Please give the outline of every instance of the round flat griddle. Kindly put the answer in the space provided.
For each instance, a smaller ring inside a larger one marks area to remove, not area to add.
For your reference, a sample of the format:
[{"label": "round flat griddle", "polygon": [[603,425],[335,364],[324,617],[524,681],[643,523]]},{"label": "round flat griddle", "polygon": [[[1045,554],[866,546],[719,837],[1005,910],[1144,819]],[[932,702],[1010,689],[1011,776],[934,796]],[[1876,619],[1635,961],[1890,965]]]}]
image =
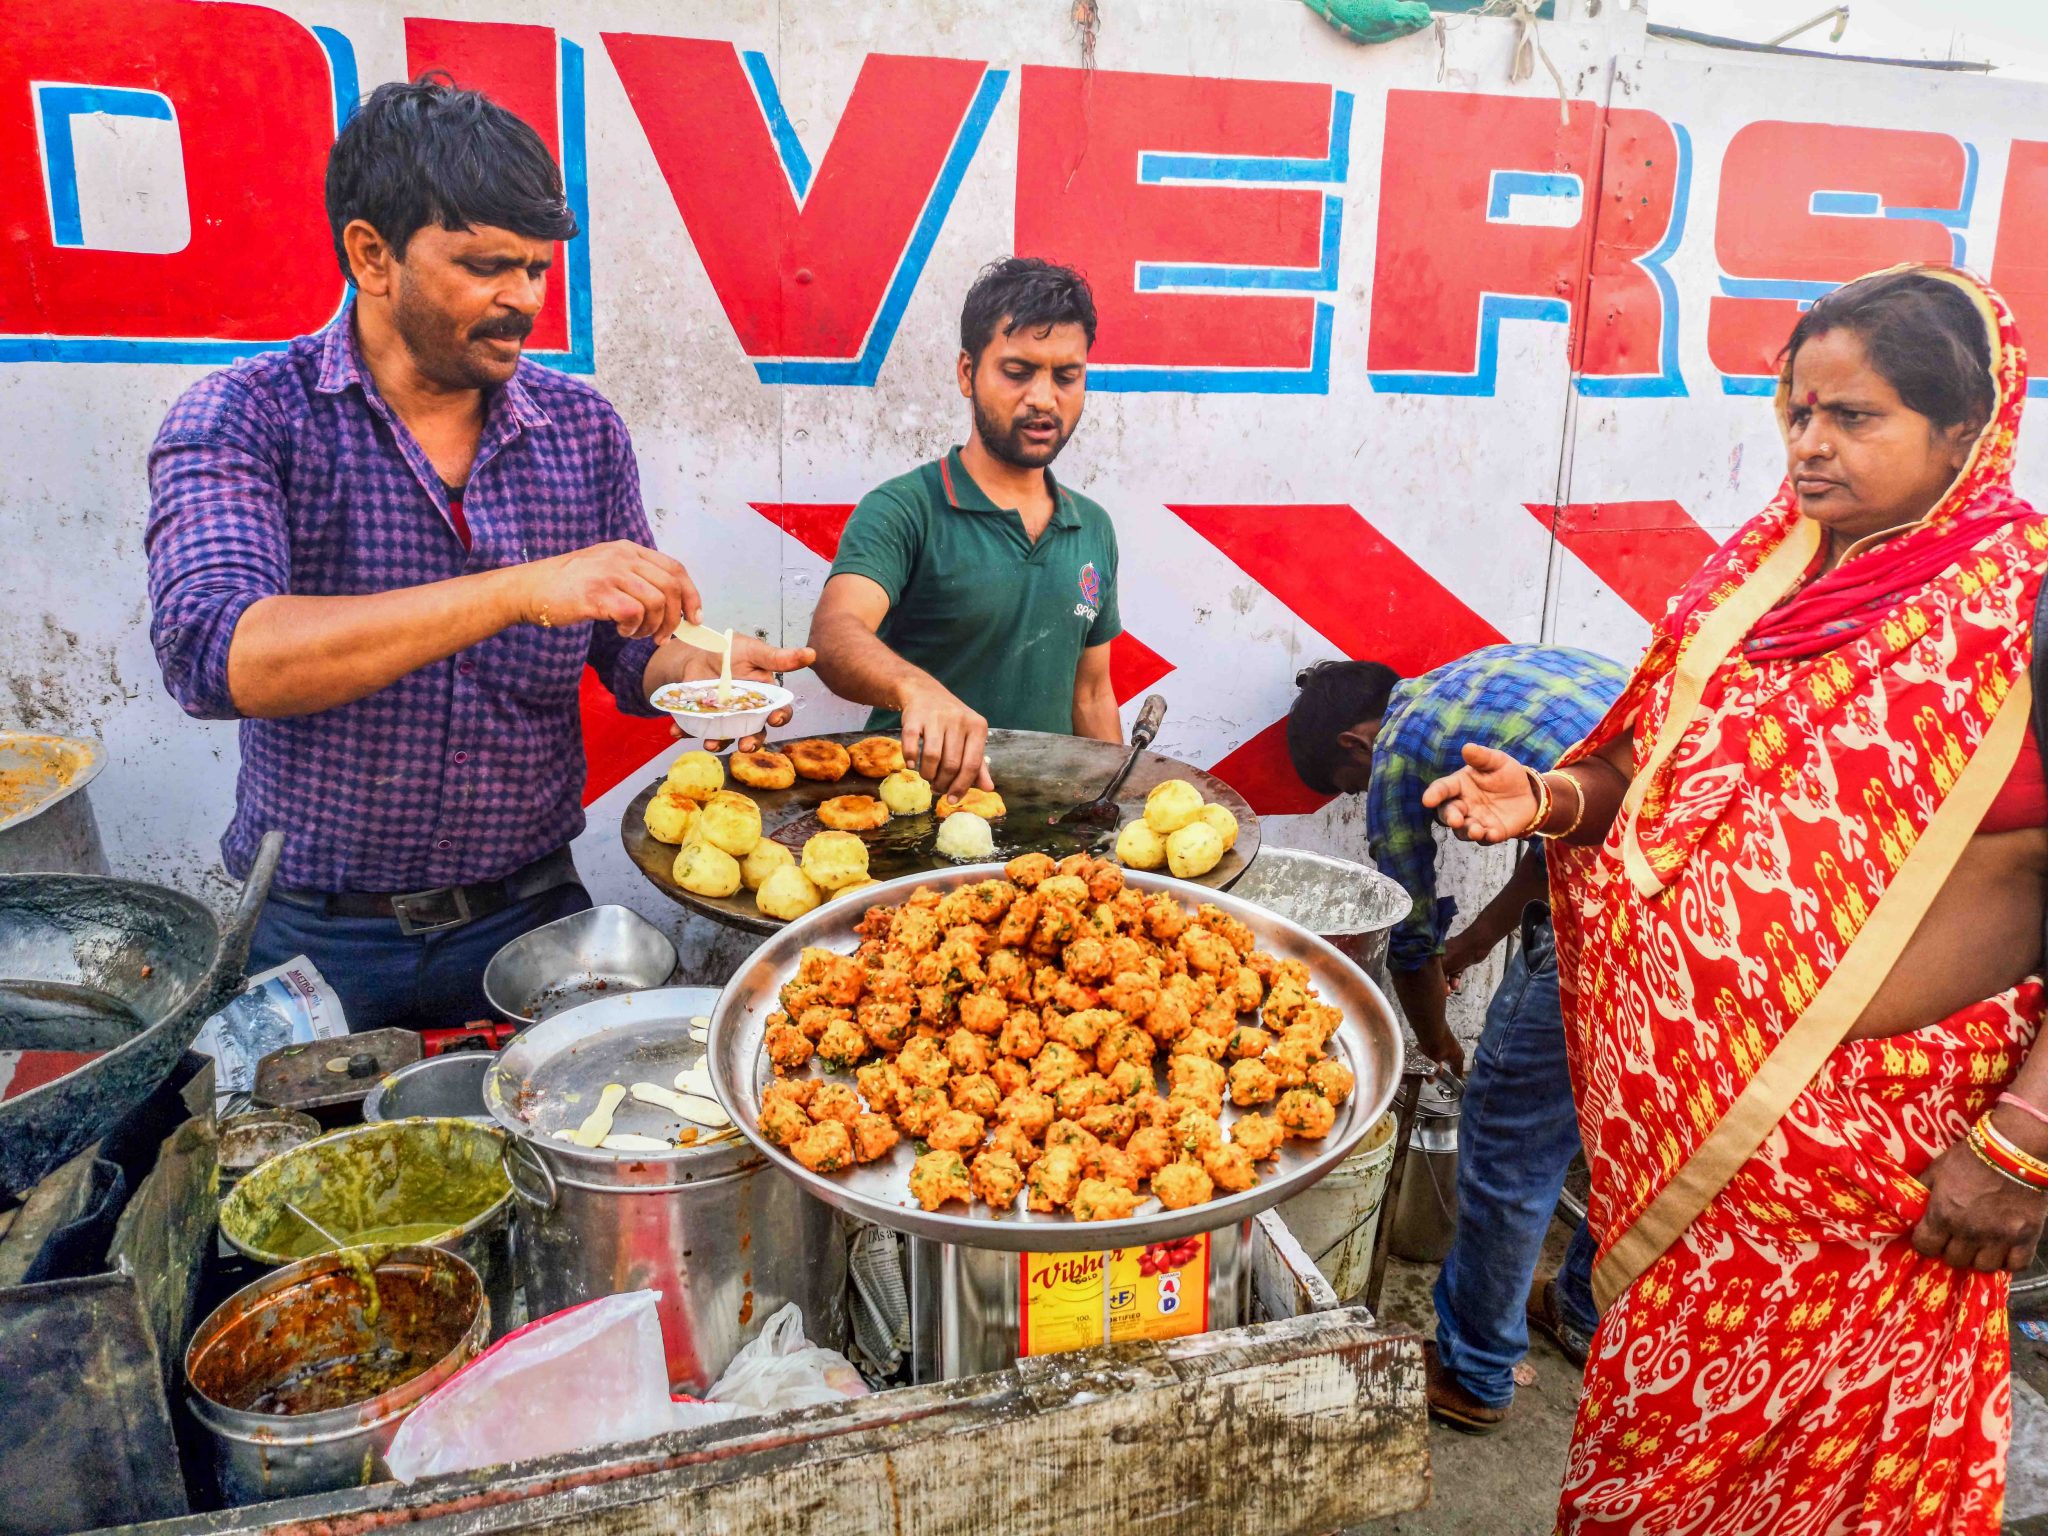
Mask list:
[{"label": "round flat griddle", "polygon": [[[1251,1189],[1174,1211],[1149,1198],[1134,1216],[1081,1224],[1065,1212],[1035,1213],[1020,1203],[998,1214],[979,1202],[924,1211],[907,1191],[917,1149],[907,1136],[884,1158],[831,1176],[813,1173],[764,1136],[757,1125],[761,1090],[775,1076],[763,1044],[768,1017],[780,1007],[778,989],[797,975],[805,948],[815,946],[850,954],[857,946],[856,927],[872,905],[900,903],[920,883],[909,879],[817,908],[759,947],[725,987],[711,1016],[707,1067],[719,1100],[740,1131],[785,1174],[817,1197],[861,1219],[940,1242],[1030,1252],[1133,1247],[1213,1230],[1249,1218],[1315,1183],[1348,1155],[1391,1104],[1404,1059],[1401,1038],[1389,1003],[1355,963],[1305,928],[1248,902],[1154,874],[1130,871],[1125,879],[1140,890],[1170,892],[1188,908],[1209,901],[1248,925],[1262,949],[1306,965],[1320,998],[1345,1015],[1327,1050],[1353,1072],[1356,1086],[1321,1141],[1288,1140]],[[998,864],[951,869],[927,882],[943,891],[1002,874]],[[1228,1103],[1221,1118],[1227,1131],[1242,1111]],[[824,1067],[814,1057],[803,1074],[825,1079]]]},{"label": "round flat griddle", "polygon": [[[1052,814],[1097,797],[1123,759],[1128,748],[1086,738],[1028,731],[991,730],[986,760],[1008,813],[992,824],[997,862],[1038,850],[1059,858],[1078,851],[1110,852],[1114,829],[1047,825]],[[1146,793],[1166,779],[1181,778],[1195,784],[1207,802],[1224,805],[1239,820],[1239,840],[1199,885],[1225,890],[1248,868],[1261,842],[1257,818],[1241,795],[1211,773],[1148,751],[1141,753],[1116,800],[1125,822],[1142,816]],[[705,898],[683,890],[671,877],[677,848],[652,838],[645,828],[644,811],[665,780],[657,777],[636,796],[621,817],[624,849],[651,883],[678,902],[721,923],[759,933],[775,933],[785,925],[758,912],[751,892],[742,890],[729,898]],[[836,795],[875,794],[878,782],[851,773],[833,785],[800,779],[790,790],[756,790],[732,780],[727,787],[750,795],[761,807],[764,834],[800,854],[804,841],[824,828],[815,817],[818,804]],[[928,814],[895,818],[880,830],[858,834],[869,847],[870,875],[879,881],[958,868],[934,850],[940,819]],[[847,732],[817,738],[849,745],[877,733]]]}]

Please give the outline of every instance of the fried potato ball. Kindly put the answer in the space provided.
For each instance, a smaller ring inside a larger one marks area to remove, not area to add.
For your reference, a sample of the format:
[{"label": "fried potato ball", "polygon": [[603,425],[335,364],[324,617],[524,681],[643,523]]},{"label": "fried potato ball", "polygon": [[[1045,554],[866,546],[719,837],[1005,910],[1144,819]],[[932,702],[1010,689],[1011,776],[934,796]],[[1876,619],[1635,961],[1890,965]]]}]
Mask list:
[{"label": "fried potato ball", "polygon": [[669,767],[666,783],[680,794],[701,803],[713,793],[723,788],[726,782],[724,765],[716,755],[704,750],[691,750],[679,755]]},{"label": "fried potato ball", "polygon": [[1167,1209],[1181,1209],[1205,1203],[1212,1198],[1214,1191],[1213,1181],[1204,1168],[1195,1163],[1182,1161],[1171,1163],[1155,1172],[1151,1178],[1151,1190]]},{"label": "fried potato ball", "polygon": [[795,868],[795,855],[786,846],[764,836],[758,839],[753,847],[741,860],[742,885],[748,890],[758,892],[778,869]]},{"label": "fried potato ball", "polygon": [[932,785],[914,770],[900,767],[882,779],[878,789],[879,797],[892,813],[899,816],[921,815],[931,809],[934,797]]},{"label": "fried potato ball", "polygon": [[1129,822],[1119,832],[1115,846],[1115,856],[1122,865],[1142,870],[1155,870],[1165,865],[1167,856],[1165,839],[1145,821],[1141,819]]},{"label": "fried potato ball", "polygon": [[957,1152],[967,1151],[979,1146],[985,1133],[985,1124],[980,1116],[959,1109],[951,1109],[938,1116],[924,1139],[935,1148]]},{"label": "fried potato ball", "polygon": [[807,780],[831,783],[841,780],[851,768],[851,758],[846,748],[837,743],[819,739],[808,739],[783,745],[782,751],[790,760],[796,773]]},{"label": "fried potato ball", "polygon": [[749,855],[761,839],[762,821],[759,806],[745,795],[723,790],[713,793],[706,802],[695,828],[696,837],[736,859]]},{"label": "fried potato ball", "polygon": [[1234,847],[1240,831],[1238,820],[1229,809],[1221,805],[1212,803],[1203,806],[1196,819],[1207,825],[1218,834],[1226,851]]},{"label": "fried potato ball", "polygon": [[986,1150],[974,1158],[970,1170],[971,1185],[976,1198],[995,1209],[1006,1209],[1013,1206],[1024,1184],[1025,1173],[1014,1157],[999,1150]]},{"label": "fried potato ball", "polygon": [[972,813],[990,821],[1002,818],[1008,812],[1000,793],[981,789],[977,786],[970,788],[957,797],[948,795],[940,798],[936,806],[936,813],[942,820],[960,812]]},{"label": "fried potato ball", "polygon": [[1163,839],[1195,821],[1201,813],[1204,803],[1201,793],[1192,783],[1178,778],[1165,780],[1147,794],[1144,821]]},{"label": "fried potato ball", "polygon": [[1211,872],[1221,860],[1225,851],[1222,840],[1213,828],[1197,820],[1168,835],[1166,842],[1167,865],[1174,877],[1181,879],[1196,879]]},{"label": "fried potato ball", "polygon": [[891,813],[888,806],[880,800],[868,795],[845,795],[827,799],[818,806],[816,814],[821,824],[830,829],[851,832],[879,829],[889,821]]},{"label": "fried potato ball", "polygon": [[1240,1116],[1231,1128],[1230,1135],[1232,1143],[1242,1148],[1253,1160],[1266,1160],[1276,1155],[1285,1137],[1285,1131],[1276,1121],[1263,1114],[1253,1113]]},{"label": "fried potato ball", "polygon": [[[758,910],[765,916],[784,921],[801,917],[822,903],[824,894],[801,869],[792,864],[772,871],[756,891],[755,902]],[[756,847],[774,846],[766,841]]]},{"label": "fried potato ball", "polygon": [[1228,1072],[1231,1102],[1240,1106],[1271,1103],[1280,1092],[1280,1085],[1272,1070],[1258,1059],[1244,1059],[1234,1063]]},{"label": "fried potato ball", "polygon": [[1239,1145],[1225,1144],[1208,1150],[1202,1156],[1202,1166],[1216,1187],[1229,1194],[1252,1188],[1258,1181],[1252,1158],[1247,1150]]},{"label": "fried potato ball", "polygon": [[892,737],[874,736],[857,741],[848,751],[853,770],[863,777],[880,780],[906,767],[900,740]]},{"label": "fried potato ball", "polygon": [[795,782],[795,766],[787,756],[779,752],[763,750],[733,754],[730,761],[730,770],[734,779],[752,788],[768,790],[789,789]]},{"label": "fried potato ball", "polygon": [[772,1143],[786,1148],[812,1126],[812,1122],[802,1109],[789,1100],[764,1098],[758,1118],[758,1125],[763,1135]]},{"label": "fried potato ball", "polygon": [[960,862],[975,862],[991,858],[994,852],[993,829],[985,818],[973,813],[955,813],[942,822],[935,843],[935,851],[941,856]]},{"label": "fried potato ball", "polygon": [[691,893],[710,898],[722,898],[734,895],[741,888],[741,873],[739,863],[729,852],[706,841],[690,841],[680,849],[674,863],[672,875],[676,884]]},{"label": "fried potato ball", "polygon": [[854,882],[825,893],[824,900],[828,902],[856,893],[880,882],[870,877],[864,876]]},{"label": "fried potato ball", "polygon": [[1027,1205],[1031,1211],[1047,1213],[1070,1206],[1081,1182],[1082,1152],[1070,1144],[1049,1148],[1031,1167],[1027,1180]]},{"label": "fried potato ball", "polygon": [[1086,1179],[1079,1184],[1072,1202],[1072,1215],[1078,1221],[1116,1220],[1129,1216],[1144,1203],[1144,1196],[1103,1179]]},{"label": "fried potato ball", "polygon": [[679,846],[687,840],[699,816],[700,804],[671,785],[665,784],[649,802],[643,814],[644,823],[650,836],[663,843]]},{"label": "fried potato ball", "polygon": [[1328,1058],[1310,1067],[1308,1075],[1309,1086],[1319,1093],[1334,1106],[1342,1105],[1350,1095],[1355,1085],[1355,1078],[1351,1071],[1340,1062]]},{"label": "fried potato ball", "polygon": [[829,831],[816,834],[805,842],[800,861],[802,870],[820,890],[836,890],[868,878],[868,853],[866,844],[849,832]]},{"label": "fried potato ball", "polygon": [[795,1026],[785,1023],[770,1026],[765,1033],[765,1047],[773,1065],[780,1073],[802,1068],[813,1054],[813,1043]]},{"label": "fried potato ball", "polygon": [[836,1173],[851,1164],[854,1156],[852,1143],[847,1127],[836,1121],[823,1121],[815,1124],[798,1136],[789,1146],[790,1154],[805,1168],[820,1174]]},{"label": "fried potato ball", "polygon": [[875,1162],[887,1154],[900,1140],[899,1133],[885,1114],[869,1112],[858,1115],[849,1128],[850,1136],[856,1160],[861,1163]]},{"label": "fried potato ball", "polygon": [[1291,1137],[1314,1140],[1323,1138],[1334,1127],[1336,1107],[1321,1095],[1310,1089],[1295,1088],[1282,1095],[1275,1111],[1275,1119]]},{"label": "fried potato ball", "polygon": [[925,1211],[936,1210],[950,1201],[971,1202],[973,1191],[966,1165],[956,1151],[935,1150],[918,1157],[909,1177],[909,1191]]}]

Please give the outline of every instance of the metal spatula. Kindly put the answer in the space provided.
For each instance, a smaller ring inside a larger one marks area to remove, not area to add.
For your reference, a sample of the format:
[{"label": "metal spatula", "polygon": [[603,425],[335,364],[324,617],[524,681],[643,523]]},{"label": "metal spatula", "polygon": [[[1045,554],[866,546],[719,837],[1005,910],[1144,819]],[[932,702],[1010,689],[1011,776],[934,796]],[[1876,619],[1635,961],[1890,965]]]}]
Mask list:
[{"label": "metal spatula", "polygon": [[1121,819],[1115,797],[1128,777],[1139,755],[1155,738],[1167,709],[1163,696],[1154,693],[1145,699],[1131,733],[1129,753],[1098,797],[1056,813],[1048,818],[1048,825],[1094,824],[1113,829]]}]

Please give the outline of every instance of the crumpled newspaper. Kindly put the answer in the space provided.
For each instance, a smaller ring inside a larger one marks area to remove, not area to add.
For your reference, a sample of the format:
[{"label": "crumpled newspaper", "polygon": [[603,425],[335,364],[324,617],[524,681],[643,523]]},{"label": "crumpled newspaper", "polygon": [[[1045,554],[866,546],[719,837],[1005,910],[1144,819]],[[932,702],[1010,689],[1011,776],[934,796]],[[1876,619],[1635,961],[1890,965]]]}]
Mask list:
[{"label": "crumpled newspaper", "polygon": [[309,958],[301,956],[251,978],[245,991],[206,1021],[190,1047],[215,1058],[216,1103],[253,1089],[259,1059],[285,1046],[346,1035],[350,1030],[340,999]]}]

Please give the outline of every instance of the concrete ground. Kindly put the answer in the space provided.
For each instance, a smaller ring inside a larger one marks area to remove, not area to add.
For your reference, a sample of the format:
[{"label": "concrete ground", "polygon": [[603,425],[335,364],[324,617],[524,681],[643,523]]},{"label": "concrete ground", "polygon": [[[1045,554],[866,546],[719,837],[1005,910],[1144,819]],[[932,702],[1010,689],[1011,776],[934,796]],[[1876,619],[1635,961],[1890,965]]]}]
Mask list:
[{"label": "concrete ground", "polygon": [[[1493,1436],[1471,1437],[1431,1424],[1434,1498],[1428,1508],[1360,1526],[1354,1536],[1550,1536],[1557,1493],[1579,1395],[1579,1371],[1539,1335],[1524,1368],[1535,1379],[1519,1389],[1515,1408],[1506,1425]],[[2006,1536],[2048,1536],[2048,1339],[2033,1340],[2016,1324],[2030,1317],[2048,1321],[2048,1299],[2014,1309],[2014,1437],[2008,1462]],[[1430,1294],[1436,1266],[1391,1260],[1379,1313],[1386,1322],[1433,1336],[1436,1320]],[[1569,1232],[1554,1222],[1543,1261],[1546,1273],[1561,1263]]]}]

